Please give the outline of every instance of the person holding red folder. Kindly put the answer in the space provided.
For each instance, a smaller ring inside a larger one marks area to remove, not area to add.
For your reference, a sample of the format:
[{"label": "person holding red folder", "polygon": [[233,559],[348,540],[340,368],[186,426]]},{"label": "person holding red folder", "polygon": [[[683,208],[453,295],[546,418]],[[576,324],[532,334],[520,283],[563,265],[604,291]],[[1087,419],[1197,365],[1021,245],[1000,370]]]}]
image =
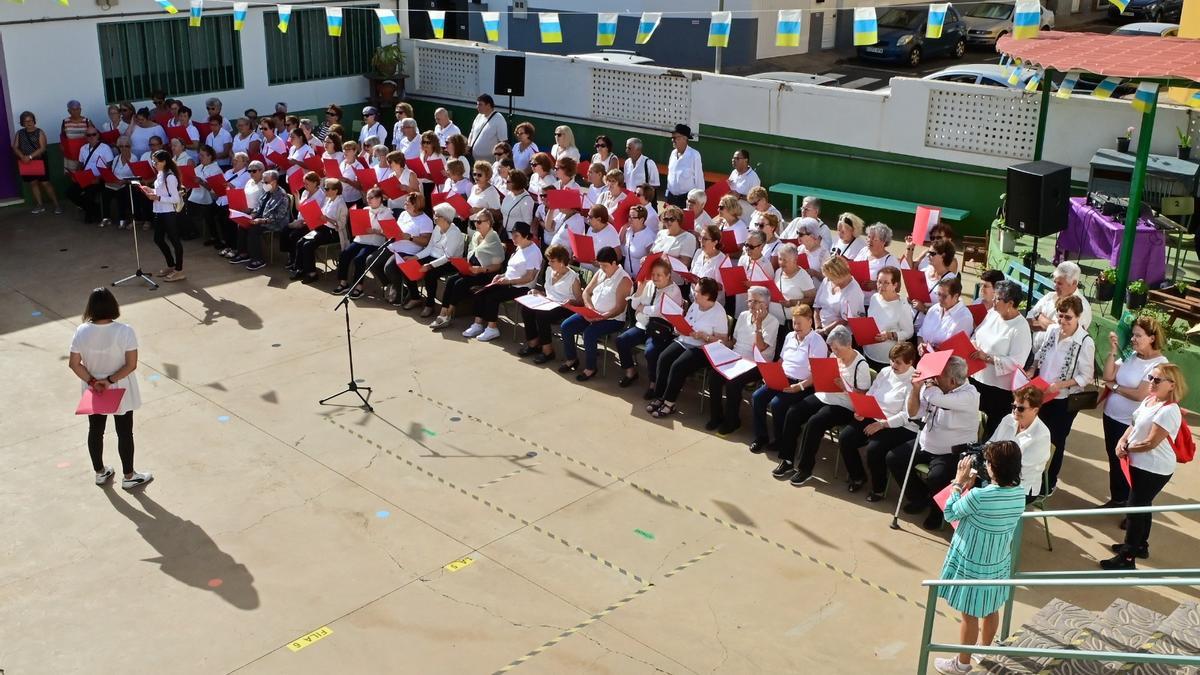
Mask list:
[{"label": "person holding red folder", "polygon": [[[574,255],[569,233],[584,234],[588,228],[587,216],[579,209],[569,208],[547,209],[543,196],[543,203],[538,206],[535,212],[535,220],[541,220],[541,240],[549,245],[561,245]],[[558,189],[554,187],[546,186],[546,193]]]},{"label": "person holding red folder", "polygon": [[699,249],[693,258],[689,271],[698,278],[691,286],[691,292],[693,297],[698,288],[699,278],[712,278],[718,285],[718,301],[723,303],[724,293],[721,287],[720,268],[734,265],[729,257],[719,249],[721,233],[719,225],[712,223],[696,233],[699,245]]},{"label": "person holding red folder", "polygon": [[636,345],[644,344],[648,377],[651,381],[647,392],[653,392],[655,388],[653,379],[657,373],[658,356],[674,338],[673,328],[661,316],[662,298],[668,298],[681,307],[684,303],[679,287],[672,283],[672,266],[667,260],[660,258],[651,263],[650,278],[641,281],[631,300],[635,313],[635,324],[617,336],[616,345],[620,367],[624,369],[624,374],[618,381],[618,387],[628,387],[639,378],[634,350]]},{"label": "person holding red folder", "polygon": [[[503,194],[492,183],[492,165],[485,161],[479,160],[474,163],[472,174],[472,187],[466,196],[467,202],[473,213],[483,209],[500,210]],[[519,222],[531,223],[531,219]]]},{"label": "person holding red folder", "polygon": [[[403,280],[409,299],[416,299],[425,305],[420,317],[425,318],[435,315],[436,292],[439,280],[457,271],[450,261],[453,258],[461,258],[464,252],[466,241],[465,235],[455,224],[456,212],[451,205],[443,203],[433,207],[433,228],[428,244],[414,257],[419,261],[421,277],[417,280],[405,275]],[[425,291],[424,301],[420,300],[419,284],[423,284]]]},{"label": "person holding red folder", "polygon": [[[418,192],[410,192],[404,200],[404,209],[396,220],[400,232],[387,246],[394,255],[386,256],[378,261],[374,270],[375,275],[382,280],[386,280],[384,291],[384,298],[389,304],[396,306],[400,304],[401,290],[408,278],[398,266],[411,258],[420,259],[420,254],[431,240],[435,228],[432,219],[424,213],[424,197]],[[422,302],[417,294],[411,294],[402,309],[411,310],[421,306]]]},{"label": "person holding red folder", "polygon": [[257,206],[261,190],[260,183],[265,167],[262,161],[250,161],[245,153],[235,153],[232,165],[222,176],[227,185],[227,194],[216,199],[214,210],[217,228],[217,232],[213,246],[222,257],[231,257],[236,254],[238,224],[229,220],[230,194],[235,201],[235,210],[250,214]]},{"label": "person holding red folder", "polygon": [[[585,233],[590,236],[594,252],[606,247],[612,248],[618,257],[619,262],[622,258],[623,250],[621,243],[621,235],[611,223],[610,215],[605,207],[598,205],[594,205],[588,210],[587,221],[589,228]],[[586,269],[596,269],[591,263],[584,263],[580,265]]]},{"label": "person holding red folder", "polygon": [[[189,107],[181,105],[177,111],[175,117],[169,121],[166,130],[169,141],[179,141],[193,163],[198,159],[198,147],[201,141],[200,132],[192,123],[192,111]],[[181,163],[176,158],[176,164]]]},{"label": "person holding red folder", "polygon": [[117,154],[109,165],[108,170],[116,181],[105,181],[105,189],[102,195],[104,212],[108,214],[116,214],[118,229],[135,226],[139,209],[138,204],[131,199],[130,192],[131,188],[130,181],[136,178],[130,166],[134,159],[132,154],[130,138],[121,135],[115,144]]},{"label": "person holding red folder", "polygon": [[[927,256],[923,258],[919,267],[926,275],[926,285],[931,291],[936,288],[939,283],[959,276],[957,272],[953,271],[957,264],[956,257],[956,250],[953,243],[946,238],[935,242]],[[937,302],[929,303],[913,300],[913,307],[918,313],[917,325],[920,326],[926,313]]]},{"label": "person holding red folder", "polygon": [[[656,238],[650,248],[650,253],[657,253],[672,257],[683,263],[684,267],[690,269],[698,244],[696,235],[683,228],[684,213],[676,207],[667,206],[660,216],[661,228],[657,230]],[[637,219],[646,224],[647,228],[651,229],[646,221],[647,217],[646,206],[635,205],[630,208],[628,217],[631,224]],[[684,283],[683,279],[677,274],[672,276],[675,284],[680,285]]]},{"label": "person holding red folder", "polygon": [[[582,292],[583,307],[594,312],[590,315],[579,313],[565,319],[560,326],[562,347],[564,359],[557,370],[562,373],[578,370],[576,381],[590,380],[597,373],[597,343],[606,335],[617,332],[623,327],[625,310],[633,289],[633,281],[620,265],[617,253],[612,246],[603,246],[596,254],[597,271]],[[579,370],[580,365],[576,350],[576,336],[581,334],[584,342],[584,358],[583,369]]]},{"label": "person holding red folder", "polygon": [[[890,450],[915,438],[918,427],[909,419],[907,408],[917,350],[908,342],[897,342],[890,349],[889,357],[891,365],[881,369],[867,393],[877,404],[884,416],[880,418],[865,417],[856,406],[853,420],[843,425],[838,438],[840,455],[849,475],[848,492],[857,492],[865,486],[869,477],[871,485],[865,501],[876,502],[882,500],[888,479],[886,457]],[[863,464],[862,453],[866,455],[866,470]]]},{"label": "person holding red folder", "polygon": [[722,232],[722,250],[731,256],[736,254],[737,250],[724,246],[729,239],[725,232],[732,232],[732,240],[739,251],[745,242],[749,231],[747,224],[742,219],[742,208],[736,196],[726,194],[719,201],[713,223],[719,226]]},{"label": "person holding red folder", "polygon": [[[734,325],[732,335],[722,342],[744,359],[754,362],[756,353],[773,356],[781,327],[779,322],[770,312],[770,292],[763,286],[752,286],[747,293],[747,310],[739,315]],[[743,392],[747,386],[761,379],[760,371],[754,367],[741,375],[728,380],[714,369],[707,372],[709,397],[709,418],[705,428],[725,437],[741,428],[740,409]]]},{"label": "person holding red folder", "polygon": [[187,219],[188,225],[187,231],[199,231],[205,234],[204,246],[212,246],[220,241],[220,234],[217,230],[216,208],[216,199],[210,179],[216,178],[223,181],[223,171],[216,161],[215,150],[206,144],[201,144],[198,151],[198,162],[194,169],[198,185],[188,192],[185,211],[181,216]]},{"label": "person holding red folder", "polygon": [[[81,391],[91,390],[100,394],[111,388],[124,390],[119,406],[112,413],[118,437],[118,452],[121,460],[123,477],[122,487],[128,491],[153,481],[151,472],[136,472],[134,465],[133,411],[140,407],[141,399],[135,372],[138,365],[138,341],[132,326],[115,321],[120,315],[119,303],[108,288],[101,287],[93,290],[89,296],[83,315],[83,322],[74,332],[69,351],[69,368],[81,380]],[[107,414],[89,414],[88,448],[95,476],[95,485],[104,486],[114,477],[114,469],[103,464],[103,444]]]},{"label": "person holding red folder", "polygon": [[258,120],[257,125],[258,132],[261,142],[259,151],[263,158],[266,166],[272,168],[277,168],[281,171],[286,170],[287,166],[277,166],[273,157],[281,155],[286,157],[288,153],[288,146],[286,142],[279,134],[279,123],[272,117],[263,117]]},{"label": "person holding red folder", "polygon": [[[752,453],[759,454],[775,449],[776,444],[771,441],[783,437],[785,419],[790,408],[813,392],[810,358],[824,358],[828,356],[828,348],[824,339],[814,330],[814,311],[810,305],[800,304],[792,308],[793,331],[787,335],[780,350],[783,371],[790,384],[783,390],[772,389],[765,384],[757,389],[752,396],[754,436],[749,448]],[[768,429],[767,416],[768,408],[772,415],[773,425]]]},{"label": "person holding red folder", "polygon": [[[103,218],[101,196],[103,185],[100,181],[95,181],[83,188],[76,182],[68,183],[66,197],[84,211],[84,224],[99,224],[103,227],[110,222],[107,218]],[[107,167],[113,158],[111,149],[99,141],[99,130],[90,126],[85,132],[86,143],[80,150],[76,159],[80,172],[90,172],[93,177],[100,177],[100,167]]]},{"label": "person holding red folder", "polygon": [[[779,266],[774,275],[773,283],[783,297],[782,302],[771,302],[770,311],[783,327],[786,317],[790,317],[791,309],[798,304],[811,304],[816,294],[816,287],[807,271],[800,265],[798,247],[790,242],[777,247],[777,258]],[[783,338],[782,333],[779,342]]]},{"label": "person holding red folder", "polygon": [[46,133],[37,126],[36,116],[31,111],[22,111],[19,116],[20,129],[16,131],[11,147],[20,167],[25,165],[26,169],[19,172],[23,181],[29,185],[34,204],[33,215],[45,212],[44,199],[51,204],[56,214],[62,213],[46,169],[46,155],[48,144]]},{"label": "person holding red folder", "polygon": [[[765,235],[759,230],[754,230],[749,232],[742,246],[742,253],[736,264],[744,270],[748,285],[755,280],[774,280],[775,271],[769,258],[765,253],[766,239]],[[746,299],[745,294],[740,294],[730,298],[727,293],[726,302],[726,308],[729,315],[736,316],[746,309]]]},{"label": "person holding red folder", "polygon": [[310,143],[310,138],[302,126],[298,126],[289,135],[290,148],[287,157],[288,165],[285,173],[289,176],[296,172],[306,172],[305,161],[314,156],[315,152]]},{"label": "person holding red folder", "polygon": [[[867,361],[853,347],[853,337],[848,327],[841,325],[831,330],[826,341],[830,352],[836,361],[837,372],[831,383],[821,382],[818,378],[818,373],[814,372],[815,392],[791,407],[787,412],[782,433],[777,442],[780,460],[772,475],[779,480],[790,480],[791,486],[800,487],[812,478],[817,452],[822,438],[829,429],[852,422],[854,409],[849,392],[864,393],[870,388],[872,377]],[[823,385],[831,385],[841,391],[829,393]]]},{"label": "person holding red folder", "polygon": [[874,320],[879,333],[875,335],[873,343],[862,344],[863,352],[872,368],[881,371],[886,367],[893,347],[899,343],[909,341],[915,333],[912,308],[900,295],[902,273],[896,266],[886,266],[879,270],[875,277],[876,292],[872,295],[866,315]]},{"label": "person holding red folder", "polygon": [[647,226],[644,219],[636,220],[631,218],[618,232],[621,243],[621,255],[624,267],[631,276],[636,276],[655,241],[657,233]]},{"label": "person holding red folder", "polygon": [[676,404],[686,379],[696,372],[711,367],[702,348],[705,344],[724,340],[728,334],[729,320],[718,300],[720,288],[715,280],[705,278],[698,281],[691,305],[685,315],[685,320],[692,329],[691,335],[680,335],[663,350],[658,360],[653,399],[645,408],[655,418],[667,417],[675,412]]},{"label": "person holding red folder", "polygon": [[886,267],[899,268],[900,264],[899,260],[889,252],[888,247],[892,241],[893,234],[891,228],[882,223],[874,223],[866,228],[867,246],[851,259],[857,262],[867,262],[869,280],[866,284],[862,284],[868,307],[876,291],[876,279],[880,271]]},{"label": "person holding red folder", "polygon": [[320,276],[316,266],[316,253],[321,246],[339,241],[347,227],[348,211],[346,204],[339,196],[343,185],[335,179],[325,179],[322,184],[324,195],[318,199],[324,220],[322,225],[314,229],[304,228],[290,228],[287,232],[297,232],[302,233],[296,241],[294,247],[295,257],[290,278],[294,280],[299,279],[305,284],[315,282]]},{"label": "person holding red folder", "polygon": [[398,183],[403,193],[398,197],[388,199],[387,204],[395,214],[404,209],[403,202],[406,195],[412,192],[421,192],[427,201],[430,195],[423,190],[416,174],[406,164],[402,151],[391,151],[386,156],[384,166],[375,168],[378,179],[377,184],[394,178]]},{"label": "person holding red folder", "polygon": [[505,247],[496,230],[492,212],[485,210],[472,215],[471,219],[474,224],[474,232],[470,233],[465,260],[452,258],[451,263],[459,271],[447,277],[440,304],[442,308],[440,314],[430,325],[431,330],[442,330],[452,322],[457,304],[467,297],[473,288],[488,284],[502,267],[505,256]]},{"label": "person holding red folder", "polygon": [[154,224],[154,241],[164,256],[167,266],[158,272],[158,276],[169,282],[179,281],[186,278],[183,269],[183,251],[178,222],[178,206],[183,200],[176,166],[167,150],[157,150],[153,157],[157,175],[153,186],[140,186],[143,193],[153,204]]},{"label": "person holding red folder", "polygon": [[231,166],[234,141],[233,135],[225,127],[226,123],[222,115],[213,113],[209,115],[207,119],[208,132],[203,143],[213,149],[218,165],[224,170]]},{"label": "person holding red folder", "polygon": [[940,281],[935,292],[937,302],[928,311],[918,332],[918,350],[920,354],[936,351],[940,344],[961,331],[969,337],[974,333],[974,321],[969,311],[961,301],[962,282],[956,277]]},{"label": "person holding red folder", "polygon": [[818,311],[817,331],[825,335],[836,326],[845,324],[847,318],[865,315],[865,305],[864,296],[860,286],[852,275],[847,261],[839,256],[832,256],[823,263],[822,270],[825,278],[818,287],[814,307]]},{"label": "person holding red folder", "polygon": [[540,250],[532,239],[531,227],[526,223],[517,223],[512,233],[512,242],[516,249],[508,260],[503,273],[498,275],[487,285],[476,289],[473,304],[475,312],[475,322],[463,332],[463,336],[485,342],[499,338],[498,319],[500,305],[524,295],[532,288],[543,265],[543,258]]},{"label": "person holding red folder", "polygon": [[974,375],[973,382],[980,393],[982,410],[986,416],[983,437],[990,437],[1008,413],[1013,401],[1013,376],[1016,371],[1022,370],[1032,349],[1032,333],[1029,325],[1018,309],[1025,295],[1019,285],[1013,281],[1001,280],[994,283],[992,309],[976,329],[972,341],[977,350],[973,356],[986,362],[987,366]]},{"label": "person holding red folder", "polygon": [[829,250],[823,247],[820,232],[825,229],[823,224],[813,218],[797,218],[792,221],[781,236],[784,241],[795,240],[802,267],[806,270],[813,279],[815,283],[819,283],[823,278],[822,268],[824,263],[831,255]]},{"label": "person holding red folder", "polygon": [[383,192],[377,187],[368,191],[366,198],[370,225],[366,232],[354,236],[352,241],[341,253],[337,270],[338,285],[331,291],[335,296],[348,292],[350,299],[358,299],[366,290],[362,281],[352,289],[347,282],[352,274],[357,279],[361,278],[369,259],[388,241],[382,233],[381,221],[393,219],[392,212],[385,206]]}]

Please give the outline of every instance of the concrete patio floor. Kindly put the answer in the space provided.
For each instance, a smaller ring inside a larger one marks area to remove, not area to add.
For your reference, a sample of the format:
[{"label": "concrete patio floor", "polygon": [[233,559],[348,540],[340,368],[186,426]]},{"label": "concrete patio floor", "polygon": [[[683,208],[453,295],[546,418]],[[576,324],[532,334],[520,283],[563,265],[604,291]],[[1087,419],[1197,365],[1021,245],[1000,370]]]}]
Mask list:
[{"label": "concrete patio floor", "polygon": [[[900,532],[888,530],[893,499],[872,505],[847,492],[827,444],[815,484],[797,489],[771,479],[772,460],[746,452],[746,431],[726,439],[705,432],[694,385],[689,383],[679,416],[657,421],[643,413],[639,389],[619,390],[614,369],[585,385],[516,357],[511,327],[493,344],[466,342],[456,329],[436,335],[414,316],[365,297],[351,308],[357,375],[374,389],[375,414],[316,403],[347,383],[343,320],[325,281],[311,287],[287,281],[279,262],[258,274],[230,265],[194,241],[185,243],[188,280],[151,293],[136,283],[117,289],[125,320],[138,330],[143,407],[136,413],[137,467],[155,471],[156,482],[137,493],[94,487],[86,449],[86,421],[72,415],[79,387],[66,366],[67,348],[88,292],[133,269],[131,233],[8,208],[0,213],[0,368],[9,384],[0,396],[0,463],[7,477],[0,489],[4,536],[0,538],[0,667],[6,674],[138,672],[155,673],[649,673],[914,673],[925,597],[919,581],[937,576],[951,530],[928,534],[909,517]],[[1025,529],[1023,569],[1090,569],[1120,535],[1115,516],[1052,522],[1055,550],[1048,554],[1040,521]],[[1086,415],[1075,426],[1054,508],[1083,507],[1100,501],[1107,481],[1098,416]],[[1194,518],[1168,514],[1155,520],[1153,566],[1189,567],[1200,526]],[[1053,596],[1100,610],[1117,596],[1109,591],[1018,591],[1018,623]],[[1193,467],[1183,467],[1159,503],[1191,502],[1198,496]],[[1183,597],[1167,589],[1144,589],[1119,594],[1162,612]],[[147,233],[139,233],[145,269],[162,267]],[[939,615],[934,636],[955,640],[957,623]],[[115,437],[109,432],[107,459],[116,464]]]}]

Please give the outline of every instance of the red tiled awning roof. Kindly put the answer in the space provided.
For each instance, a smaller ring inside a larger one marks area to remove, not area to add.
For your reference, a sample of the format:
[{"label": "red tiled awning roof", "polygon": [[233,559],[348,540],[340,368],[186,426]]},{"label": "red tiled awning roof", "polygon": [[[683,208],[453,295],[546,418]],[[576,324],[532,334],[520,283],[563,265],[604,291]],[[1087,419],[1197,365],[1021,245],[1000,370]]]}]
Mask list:
[{"label": "red tiled awning roof", "polygon": [[1047,31],[1040,33],[1036,39],[1015,40],[1010,34],[1002,37],[997,46],[998,51],[1008,54],[1039,66],[1065,72],[1076,70],[1107,76],[1135,79],[1200,81],[1200,40],[1187,38],[1142,36],[1119,36],[1104,34]]}]

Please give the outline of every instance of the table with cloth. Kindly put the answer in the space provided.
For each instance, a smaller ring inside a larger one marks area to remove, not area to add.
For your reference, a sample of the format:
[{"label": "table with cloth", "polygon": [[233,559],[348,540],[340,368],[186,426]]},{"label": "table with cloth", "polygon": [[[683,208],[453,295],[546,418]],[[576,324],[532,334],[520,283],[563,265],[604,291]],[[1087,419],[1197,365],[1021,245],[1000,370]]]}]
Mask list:
[{"label": "table with cloth", "polygon": [[[1124,223],[1107,216],[1087,204],[1085,198],[1074,197],[1070,199],[1067,228],[1059,233],[1055,249],[1055,264],[1067,258],[1067,254],[1075,254],[1079,258],[1091,258],[1107,260],[1114,269],[1118,267],[1121,245],[1124,234]],[[1156,228],[1151,220],[1143,218],[1138,221],[1129,276],[1130,281],[1144,279],[1149,286],[1154,287],[1166,279],[1166,258],[1167,240],[1166,233]]]}]

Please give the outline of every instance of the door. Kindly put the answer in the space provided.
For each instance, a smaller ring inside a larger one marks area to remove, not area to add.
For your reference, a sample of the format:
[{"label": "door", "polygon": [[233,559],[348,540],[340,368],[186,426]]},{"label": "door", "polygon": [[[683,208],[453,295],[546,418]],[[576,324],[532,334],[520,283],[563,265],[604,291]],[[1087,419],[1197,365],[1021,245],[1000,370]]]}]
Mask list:
[{"label": "door", "polygon": [[827,10],[822,12],[821,45],[821,49],[831,49],[835,47],[837,29],[836,22],[836,12],[832,10]]},{"label": "door", "polygon": [[9,127],[5,89],[6,83],[4,72],[0,69],[0,202],[14,199],[21,200],[21,187],[12,152],[11,144],[15,132]]}]

